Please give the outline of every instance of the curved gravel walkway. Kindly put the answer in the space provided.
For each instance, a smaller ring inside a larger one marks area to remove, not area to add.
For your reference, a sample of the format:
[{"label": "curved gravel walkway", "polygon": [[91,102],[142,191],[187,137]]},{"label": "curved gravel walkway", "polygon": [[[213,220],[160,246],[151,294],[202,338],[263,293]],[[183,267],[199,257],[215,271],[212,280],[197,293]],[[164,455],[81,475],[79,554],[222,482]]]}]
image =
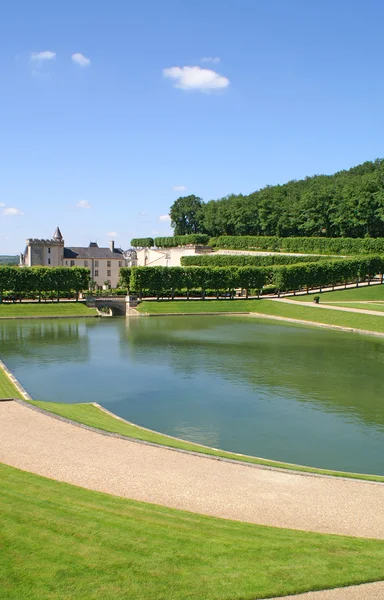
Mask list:
[{"label": "curved gravel walkway", "polygon": [[120,496],[219,517],[279,527],[384,539],[384,484],[279,471],[232,463],[103,435],[59,420],[13,401],[0,403],[0,462],[31,472],[79,486]]},{"label": "curved gravel walkway", "polygon": [[384,600],[384,581],[375,583],[336,589],[316,592],[312,592],[291,596],[280,597],[271,600]]}]

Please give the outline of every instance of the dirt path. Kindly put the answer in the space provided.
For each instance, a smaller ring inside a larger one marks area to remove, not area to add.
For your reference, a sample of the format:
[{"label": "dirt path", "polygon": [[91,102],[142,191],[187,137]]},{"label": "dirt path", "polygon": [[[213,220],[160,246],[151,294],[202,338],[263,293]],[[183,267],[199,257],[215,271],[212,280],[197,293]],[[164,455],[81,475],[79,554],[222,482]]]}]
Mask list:
[{"label": "dirt path", "polygon": [[219,517],[281,527],[320,532],[384,539],[384,484],[269,470],[202,457],[107,436],[56,419],[15,402],[1,402],[0,407],[0,462],[28,471],[83,487],[120,496]]}]

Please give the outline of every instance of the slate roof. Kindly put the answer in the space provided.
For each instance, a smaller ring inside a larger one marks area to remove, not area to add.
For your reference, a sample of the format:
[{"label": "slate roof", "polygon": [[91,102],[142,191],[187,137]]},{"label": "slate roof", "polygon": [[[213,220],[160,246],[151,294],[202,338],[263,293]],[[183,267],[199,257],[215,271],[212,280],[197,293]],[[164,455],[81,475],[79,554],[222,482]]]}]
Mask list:
[{"label": "slate roof", "polygon": [[93,247],[64,247],[64,259],[124,259],[123,249],[115,248],[114,252],[112,252],[109,247],[104,248],[91,246]]},{"label": "slate roof", "polygon": [[59,227],[57,227],[54,233],[53,238],[55,240],[61,241],[63,240],[63,236],[62,235]]}]

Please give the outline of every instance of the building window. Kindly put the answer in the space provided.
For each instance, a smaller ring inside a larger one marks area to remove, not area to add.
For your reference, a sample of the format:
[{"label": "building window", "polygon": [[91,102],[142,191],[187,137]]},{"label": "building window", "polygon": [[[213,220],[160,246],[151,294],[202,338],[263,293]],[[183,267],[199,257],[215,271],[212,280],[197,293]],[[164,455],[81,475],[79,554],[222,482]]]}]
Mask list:
[{"label": "building window", "polygon": [[109,259],[107,262],[107,267],[111,267],[111,262]]},{"label": "building window", "polygon": [[107,270],[107,277],[111,277],[111,270]]},{"label": "building window", "polygon": [[65,261],[66,266],[68,266],[68,261]]},{"label": "building window", "polygon": [[70,265],[72,268],[75,264],[75,261],[73,260],[70,261]]},{"label": "building window", "polygon": [[100,276],[99,275],[99,271],[97,270],[95,270],[94,275],[96,277]]},{"label": "building window", "polygon": [[48,254],[52,253],[51,252],[51,248],[49,246],[48,248]]},{"label": "building window", "polygon": [[119,261],[119,268],[123,267],[123,261]]},{"label": "building window", "polygon": [[49,257],[48,259],[48,265],[52,264],[51,263],[51,259]]},{"label": "building window", "polygon": [[88,260],[84,260],[84,267],[88,267]]},{"label": "building window", "polygon": [[95,267],[99,267],[99,261],[97,260],[95,260]]}]

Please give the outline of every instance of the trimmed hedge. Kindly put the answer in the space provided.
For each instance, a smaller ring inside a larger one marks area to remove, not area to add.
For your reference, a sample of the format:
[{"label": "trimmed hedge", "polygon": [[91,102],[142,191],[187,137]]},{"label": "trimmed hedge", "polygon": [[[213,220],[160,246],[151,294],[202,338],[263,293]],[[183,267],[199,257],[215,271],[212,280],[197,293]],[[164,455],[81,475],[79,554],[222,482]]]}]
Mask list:
[{"label": "trimmed hedge", "polygon": [[181,256],[181,266],[256,266],[265,266],[289,264],[293,264],[305,262],[315,262],[324,260],[324,255],[299,256],[277,255],[268,255],[264,256],[260,255],[255,256],[241,255],[208,254],[204,255]]},{"label": "trimmed hedge", "polygon": [[148,238],[133,238],[131,241],[131,246],[136,247],[141,247],[145,248],[147,247],[149,248],[154,246],[154,239],[150,237],[146,237]]},{"label": "trimmed hedge", "polygon": [[58,299],[61,296],[67,296],[69,292],[75,291],[77,295],[80,292],[88,288],[90,283],[90,270],[82,267],[24,267],[20,268],[16,267],[0,267],[0,303],[2,300],[4,292],[11,292],[17,297],[28,297],[28,294],[33,294],[40,298],[44,292],[50,292],[55,294]]},{"label": "trimmed hedge", "polygon": [[188,244],[207,245],[209,240],[209,236],[204,234],[190,234],[186,235],[181,235],[169,237],[158,237],[154,239],[154,242],[157,247],[168,248],[187,245]]},{"label": "trimmed hedge", "polygon": [[376,253],[384,253],[384,238],[333,238],[311,237],[290,237],[285,238],[265,236],[221,236],[210,241],[218,248],[245,250],[259,250],[280,251],[302,253],[335,254],[341,254],[350,255]]},{"label": "trimmed hedge", "polygon": [[207,290],[215,290],[217,296],[227,290],[232,294],[234,289],[239,288],[245,289],[247,294],[252,289],[260,291],[266,285],[273,285],[278,292],[340,284],[345,284],[352,281],[364,280],[367,276],[371,278],[376,275],[384,273],[384,257],[372,255],[347,259],[324,260],[316,262],[300,263],[292,265],[274,265],[267,267],[242,266],[238,267],[199,267],[195,266],[175,267],[134,267],[130,269],[121,269],[121,280],[127,285],[129,271],[129,289],[143,296],[169,296],[174,297],[176,293],[182,293],[189,297],[191,290],[199,289],[204,299]]}]

